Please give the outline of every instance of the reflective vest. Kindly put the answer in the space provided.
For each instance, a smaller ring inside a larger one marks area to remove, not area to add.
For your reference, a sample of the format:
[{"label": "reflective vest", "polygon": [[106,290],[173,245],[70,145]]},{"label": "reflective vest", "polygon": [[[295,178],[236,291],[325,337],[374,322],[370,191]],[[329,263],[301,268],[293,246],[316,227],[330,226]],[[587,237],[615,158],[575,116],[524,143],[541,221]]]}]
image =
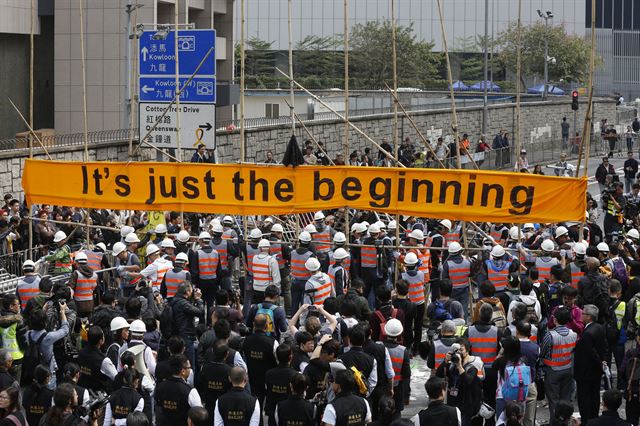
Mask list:
[{"label": "reflective vest", "polygon": [[[346,258],[342,260],[342,265],[346,271],[350,273],[351,259],[351,254],[349,253],[350,255]],[[329,254],[330,265],[334,263],[334,254],[335,250],[332,250]],[[346,251],[349,252],[349,250]]]},{"label": "reflective vest", "polygon": [[348,289],[349,275],[346,269],[343,265],[337,265],[334,263],[329,266],[327,274],[329,277],[335,289],[336,283],[336,279],[335,281],[336,274],[339,270],[343,270],[343,290],[345,294]]},{"label": "reflective vest", "polygon": [[365,246],[361,248],[361,268],[377,268],[377,248],[374,246]]},{"label": "reflective vest", "polygon": [[461,230],[461,225],[458,225],[451,230],[444,236],[447,246],[453,242],[460,242]]},{"label": "reflective vest", "polygon": [[552,266],[559,264],[558,259],[550,257],[537,257],[535,263],[539,273],[539,280],[542,281],[549,278],[551,274],[550,270]]},{"label": "reflective vest", "polygon": [[[530,341],[536,343],[537,343],[538,339],[538,329],[534,324],[530,324],[531,326],[531,332]],[[515,336],[517,331],[516,327],[514,324],[510,324],[507,328],[509,329],[512,336]]]},{"label": "reflective vest", "polygon": [[72,270],[72,263],[70,253],[70,248],[66,245],[62,246],[55,251],[64,251],[65,255],[64,257],[55,261],[54,268],[55,273],[61,274],[66,273],[70,273]]},{"label": "reflective vest", "polygon": [[275,256],[276,260],[277,260],[279,269],[281,269],[285,268],[286,264],[285,260],[282,253],[282,245],[278,242],[271,242],[271,244],[269,252],[270,255]]},{"label": "reflective vest", "polygon": [[93,294],[94,290],[97,285],[97,275],[94,271],[91,277],[87,277],[79,271],[76,271],[78,274],[76,281],[76,284],[74,292],[74,299],[77,301],[93,301]]},{"label": "reflective vest", "polygon": [[216,250],[213,250],[209,253],[202,250],[198,250],[198,260],[199,278],[207,280],[216,279],[217,275],[217,269],[219,260],[219,256]]},{"label": "reflective vest", "polygon": [[449,278],[452,284],[453,288],[463,288],[468,287],[469,283],[469,278],[471,271],[471,263],[467,258],[463,257],[462,262],[458,263],[451,260],[447,261],[448,268]]},{"label": "reflective vest", "polygon": [[581,278],[585,276],[585,274],[581,269],[581,268],[576,265],[574,261],[570,263],[571,277],[571,281],[570,285],[574,288],[578,288],[578,284]]},{"label": "reflective vest", "polygon": [[497,334],[498,336],[498,328],[492,325],[487,332],[480,332],[475,325],[468,328],[469,341],[471,345],[471,355],[477,356],[481,358],[487,368],[492,367],[493,362],[496,360],[498,351]]},{"label": "reflective vest", "polygon": [[415,271],[414,269],[415,274],[411,274],[407,272],[402,272],[401,276],[403,280],[407,281],[408,285],[408,297],[411,301],[417,305],[425,303],[425,278],[424,274],[420,271]]},{"label": "reflective vest", "polygon": [[549,330],[552,337],[552,347],[550,355],[551,359],[543,359],[544,364],[554,370],[564,370],[572,367],[573,357],[577,339],[577,334],[570,329],[566,336],[562,336],[556,330]]},{"label": "reflective vest", "polygon": [[445,361],[446,354],[451,351],[451,346],[446,345],[439,339],[434,340],[434,350],[435,370]]},{"label": "reflective vest", "polygon": [[24,310],[28,301],[39,293],[39,283],[42,278],[38,275],[29,275],[31,276],[26,276],[20,279],[17,286],[17,293],[19,297],[21,304],[21,309]]},{"label": "reflective vest", "polygon": [[228,253],[228,240],[222,239],[218,244],[214,244],[212,240],[211,246],[218,254],[219,262],[222,270],[227,272],[229,268]]},{"label": "reflective vest", "polygon": [[165,297],[170,298],[174,297],[180,285],[186,282],[187,274],[188,272],[185,270],[176,271],[173,269],[167,271],[164,278],[167,296]]},{"label": "reflective vest", "polygon": [[223,230],[222,239],[227,240],[236,240],[237,238],[236,232],[231,228],[227,228]]},{"label": "reflective vest", "polygon": [[306,288],[305,292],[308,292],[310,300],[313,305],[323,305],[325,299],[331,295],[332,289],[332,283],[330,279],[327,274],[322,273],[320,274],[315,274],[309,278],[306,284]]},{"label": "reflective vest", "polygon": [[17,323],[13,323],[13,324],[6,328],[0,328],[0,335],[2,339],[2,347],[12,354],[13,360],[18,360],[24,358],[24,353],[20,350],[19,345],[17,339],[17,335],[16,331],[17,327]]},{"label": "reflective vest", "polygon": [[94,271],[99,271],[102,267],[102,261],[104,253],[100,252],[97,252],[89,250],[84,251],[87,257],[87,265]]},{"label": "reflective vest", "polygon": [[173,265],[171,261],[166,260],[162,258],[157,258],[153,263],[157,266],[156,280],[153,284],[154,290],[159,290],[164,277],[167,272],[173,268]]},{"label": "reflective vest", "polygon": [[402,379],[402,369],[406,348],[400,344],[395,347],[387,347],[390,357],[394,373],[393,384],[394,387],[398,385]]},{"label": "reflective vest", "polygon": [[271,259],[271,255],[261,253],[252,257],[252,261],[251,268],[253,272],[253,286],[254,290],[261,291],[265,291],[266,287],[271,283],[271,276],[269,264]]},{"label": "reflective vest", "polygon": [[315,243],[315,249],[317,253],[321,254],[325,254],[329,252],[331,248],[331,229],[329,226],[325,226],[324,229],[320,230],[316,233],[312,235],[312,239]]},{"label": "reflective vest", "polygon": [[301,254],[295,249],[291,254],[291,275],[294,279],[303,280],[307,280],[312,274],[306,269],[305,264],[308,259],[314,254],[309,250]]},{"label": "reflective vest", "polygon": [[485,263],[487,267],[488,277],[489,281],[494,285],[496,292],[505,290],[508,284],[509,273],[509,269],[511,265],[512,261],[506,261],[504,265],[503,269],[497,269],[497,267],[492,259],[487,259]]},{"label": "reflective vest", "polygon": [[626,310],[626,304],[625,302],[620,300],[614,310],[614,312],[616,319],[616,323],[617,329],[619,332],[622,328],[623,322],[625,316]]},{"label": "reflective vest", "polygon": [[498,228],[494,225],[493,224],[490,228],[490,236],[497,244],[502,238],[503,232],[505,228],[504,226]]},{"label": "reflective vest", "polygon": [[247,260],[246,258],[247,271],[248,275],[253,276],[252,264],[253,258],[256,255],[260,252],[259,248],[251,246],[252,245],[248,244],[246,246],[246,254]]}]

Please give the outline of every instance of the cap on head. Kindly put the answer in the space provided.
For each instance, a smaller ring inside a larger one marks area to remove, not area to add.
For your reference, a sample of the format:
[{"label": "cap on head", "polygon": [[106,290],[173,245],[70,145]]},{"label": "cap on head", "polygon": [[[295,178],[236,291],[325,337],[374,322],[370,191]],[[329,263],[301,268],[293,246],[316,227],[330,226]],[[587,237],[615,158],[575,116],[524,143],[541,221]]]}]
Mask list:
[{"label": "cap on head", "polygon": [[355,232],[360,233],[365,233],[367,230],[368,226],[364,223],[357,223],[356,225]]},{"label": "cap on head", "polygon": [[346,241],[346,237],[344,233],[342,232],[338,232],[334,235],[333,240],[333,242],[336,243],[345,243]]},{"label": "cap on head", "polygon": [[87,254],[83,252],[80,252],[76,253],[74,260],[78,263],[86,263],[88,260]]},{"label": "cap on head", "polygon": [[30,270],[28,271],[34,271],[35,269],[35,263],[30,259],[26,259],[22,266],[22,267],[24,271]]},{"label": "cap on head", "polygon": [[125,318],[121,317],[116,317],[111,320],[110,325],[110,329],[112,332],[126,328],[130,328],[130,324],[127,322]]},{"label": "cap on head", "polygon": [[268,217],[263,220],[264,225],[265,224],[273,224],[274,221],[272,217]]},{"label": "cap on head", "polygon": [[284,232],[284,229],[282,225],[278,223],[275,223],[271,228],[271,232]]},{"label": "cap on head", "polygon": [[309,271],[314,272],[319,270],[321,266],[320,263],[317,258],[313,257],[310,257],[305,263],[305,268]]},{"label": "cap on head", "polygon": [[382,231],[382,229],[386,229],[386,225],[382,221],[378,221],[374,223],[381,229]]},{"label": "cap on head", "polygon": [[66,239],[67,237],[66,233],[63,231],[57,231],[54,235],[53,242],[58,243],[56,242],[60,242]]},{"label": "cap on head", "polygon": [[303,231],[299,234],[298,239],[301,242],[311,242],[312,238],[310,233],[306,231]]},{"label": "cap on head", "polygon": [[402,323],[397,319],[393,318],[388,321],[387,322],[384,329],[387,336],[392,337],[397,337],[403,334],[403,327]]},{"label": "cap on head", "polygon": [[124,238],[129,234],[135,231],[135,230],[133,227],[129,226],[123,226],[120,230],[120,234],[122,238]]},{"label": "cap on head", "polygon": [[635,240],[640,239],[640,234],[637,229],[632,229],[627,232],[627,237],[628,237]]},{"label": "cap on head", "polygon": [[127,249],[124,243],[120,242],[117,242],[113,245],[112,252],[115,257]]},{"label": "cap on head", "polygon": [[228,215],[223,217],[222,223],[226,225],[230,225],[233,224],[234,221],[232,216],[231,216]]},{"label": "cap on head", "polygon": [[170,238],[165,238],[161,243],[161,248],[165,249],[166,248],[171,248],[175,249],[176,248],[174,243],[173,240],[169,239]]},{"label": "cap on head", "polygon": [[159,252],[160,250],[160,249],[157,245],[153,244],[149,244],[146,248],[146,256],[150,256],[155,254]]},{"label": "cap on head", "polygon": [[388,229],[391,230],[396,230],[397,228],[397,224],[396,220],[391,220],[388,225]]},{"label": "cap on head", "polygon": [[189,241],[190,237],[190,236],[189,232],[185,230],[181,230],[177,235],[177,240],[182,243],[186,243]]},{"label": "cap on head", "polygon": [[263,235],[261,230],[257,228],[252,228],[249,234],[249,238],[251,239],[258,240],[262,238],[262,234]]},{"label": "cap on head", "polygon": [[132,232],[133,233],[129,233],[125,238],[125,242],[128,244],[137,243],[141,242],[137,235],[136,233]]},{"label": "cap on head", "polygon": [[345,259],[345,258],[349,257],[349,253],[343,248],[340,248],[336,249],[333,255],[334,259],[339,260]]},{"label": "cap on head", "polygon": [[519,230],[518,226],[514,226],[510,228],[509,233],[509,238],[513,240],[518,240],[519,238]]},{"label": "cap on head", "polygon": [[167,233],[167,229],[166,225],[162,224],[158,224],[155,228],[155,234],[163,234]]}]

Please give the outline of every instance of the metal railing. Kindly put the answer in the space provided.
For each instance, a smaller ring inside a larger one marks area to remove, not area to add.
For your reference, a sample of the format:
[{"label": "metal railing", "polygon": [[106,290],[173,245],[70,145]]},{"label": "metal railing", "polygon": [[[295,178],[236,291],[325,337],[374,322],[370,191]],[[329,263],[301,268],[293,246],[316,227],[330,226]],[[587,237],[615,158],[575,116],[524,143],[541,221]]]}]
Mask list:
[{"label": "metal railing", "polygon": [[[130,134],[129,129],[118,129],[116,130],[95,131],[88,133],[88,140],[91,147],[98,145],[129,140]],[[70,134],[45,136],[40,137],[42,144],[47,148],[53,147],[76,146],[84,145],[84,133],[74,133]],[[8,139],[0,140],[0,151],[23,151],[28,149],[29,145],[27,138],[14,138]],[[40,144],[34,138],[33,143],[34,150],[41,150]],[[132,129],[134,141],[138,141],[138,129]]]},{"label": "metal railing", "polygon": [[45,246],[39,246],[29,249],[18,251],[8,254],[0,255],[0,267],[9,273],[16,276],[20,275],[22,272],[22,266],[25,260],[31,259],[35,261],[43,255],[47,249]]}]

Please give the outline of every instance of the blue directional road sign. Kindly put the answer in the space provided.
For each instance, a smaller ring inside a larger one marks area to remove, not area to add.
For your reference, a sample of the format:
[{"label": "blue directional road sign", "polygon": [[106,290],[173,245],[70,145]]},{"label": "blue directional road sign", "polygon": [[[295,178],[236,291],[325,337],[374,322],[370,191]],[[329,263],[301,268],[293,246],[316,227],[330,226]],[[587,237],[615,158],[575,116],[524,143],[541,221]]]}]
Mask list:
[{"label": "blue directional road sign", "polygon": [[[171,102],[175,95],[175,77],[169,76],[152,77],[142,76],[139,82],[139,100],[146,102]],[[216,103],[216,81],[215,77],[208,77],[194,77],[189,84],[181,94],[180,97],[180,102],[197,103]],[[186,84],[189,78],[185,77],[179,78],[180,89]]]},{"label": "blue directional road sign", "polygon": [[[205,75],[212,76],[216,74],[215,55],[215,46],[216,34],[215,30],[180,30],[178,34],[179,74],[191,76],[210,49],[214,48],[201,67],[197,75]],[[144,31],[140,39],[139,75],[175,75],[175,31],[169,31],[165,39],[159,39],[157,31]]]}]

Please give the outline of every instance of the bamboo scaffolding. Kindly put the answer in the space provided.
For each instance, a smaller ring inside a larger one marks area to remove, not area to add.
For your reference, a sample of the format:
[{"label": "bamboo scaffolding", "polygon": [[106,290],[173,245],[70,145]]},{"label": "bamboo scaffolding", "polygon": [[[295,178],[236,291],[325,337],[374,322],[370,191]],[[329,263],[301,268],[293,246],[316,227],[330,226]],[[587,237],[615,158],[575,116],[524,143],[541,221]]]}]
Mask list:
[{"label": "bamboo scaffolding", "polygon": [[295,134],[295,108],[294,85],[292,81],[293,79],[293,43],[292,20],[292,0],[288,0],[288,62],[290,81],[290,103],[288,103],[290,111],[292,136]]},{"label": "bamboo scaffolding", "polygon": [[[178,43],[179,35],[179,0],[174,0],[174,40],[175,62],[175,90],[177,94],[180,85],[179,76],[180,76],[179,67],[179,41]],[[180,163],[182,160],[181,135],[181,123],[180,100],[180,96],[179,94],[175,96],[176,114],[176,156]]]},{"label": "bamboo scaffolding", "polygon": [[516,72],[516,155],[519,155],[522,147],[521,142],[521,71],[522,63],[521,65],[522,57],[522,27],[521,22],[522,0],[518,0],[518,9],[517,32],[517,49]]},{"label": "bamboo scaffolding", "polygon": [[137,106],[137,102],[135,101],[136,95],[137,71],[139,55],[138,51],[139,47],[139,38],[137,35],[137,8],[135,8],[133,16],[132,27],[134,32],[132,41],[133,47],[132,51],[136,53],[133,56],[133,70],[130,77],[130,102],[129,133],[129,140],[128,153],[129,161],[133,160],[133,144],[134,134],[133,134],[135,116],[135,109]]},{"label": "bamboo scaffolding", "polygon": [[[29,101],[29,126],[33,129],[34,113],[34,46],[35,42],[34,37],[35,2],[35,0],[31,0],[30,21],[30,78]],[[29,259],[32,259],[33,239],[33,223],[30,214],[29,216],[28,239],[29,255]],[[28,138],[29,150],[29,158],[33,159],[33,136],[30,134]],[[29,213],[31,210],[31,205],[28,205]]]},{"label": "bamboo scaffolding", "polygon": [[345,126],[344,131],[344,154],[345,162],[348,161],[350,153],[349,150],[349,134],[350,130],[349,125],[349,115],[350,111],[349,96],[349,29],[348,25],[349,7],[348,0],[344,0],[344,32],[343,36],[344,42],[344,83],[345,111],[344,115],[345,119],[344,122]]},{"label": "bamboo scaffolding", "polygon": [[[399,131],[398,126],[398,100],[397,91],[398,87],[397,64],[397,31],[396,8],[396,0],[391,0],[391,16],[392,38],[392,62],[393,84],[393,106],[394,121],[393,132],[394,156],[396,164],[400,164],[399,159],[399,146],[398,135]],[[398,225],[400,221],[400,217],[397,213],[395,217],[396,223],[396,244],[399,248],[400,240],[400,230]],[[396,282],[398,278],[398,268],[394,266],[394,282]]]},{"label": "bamboo scaffolding", "polygon": [[[332,159],[331,159],[327,153],[320,145],[317,140],[308,128],[304,123],[300,116],[296,113],[294,111],[294,118],[297,119],[300,124],[305,132],[310,138],[310,139],[315,145],[329,160],[332,166],[336,165]],[[289,106],[290,106],[290,102],[283,98],[283,101]]]},{"label": "bamboo scaffolding", "polygon": [[[84,25],[83,0],[78,0],[79,4],[80,26],[80,39],[81,61],[82,83],[83,105],[84,143],[84,154],[83,158],[85,163],[89,161],[88,150],[88,129],[87,106],[86,77],[86,64],[84,38]],[[89,215],[90,209],[87,209],[87,212],[85,216],[86,234],[86,241],[87,247],[89,247],[91,238],[89,224]]]},{"label": "bamboo scaffolding", "polygon": [[[12,106],[18,114],[21,119],[26,126],[28,127],[30,134],[30,136],[34,137],[38,143],[39,143],[41,148],[43,149],[49,160],[52,160],[52,158],[48,151],[29,123],[25,118],[23,114],[20,111],[15,104],[11,99],[12,98],[8,98],[9,101]],[[32,159],[32,155],[31,153],[31,157]]]},{"label": "bamboo scaffolding", "polygon": [[[241,0],[241,25],[240,48],[241,61],[240,80],[240,161],[244,163],[246,156],[245,113],[245,36],[246,27],[245,18],[245,0]],[[246,241],[248,237],[248,225],[246,216],[243,219],[243,235]]]}]

